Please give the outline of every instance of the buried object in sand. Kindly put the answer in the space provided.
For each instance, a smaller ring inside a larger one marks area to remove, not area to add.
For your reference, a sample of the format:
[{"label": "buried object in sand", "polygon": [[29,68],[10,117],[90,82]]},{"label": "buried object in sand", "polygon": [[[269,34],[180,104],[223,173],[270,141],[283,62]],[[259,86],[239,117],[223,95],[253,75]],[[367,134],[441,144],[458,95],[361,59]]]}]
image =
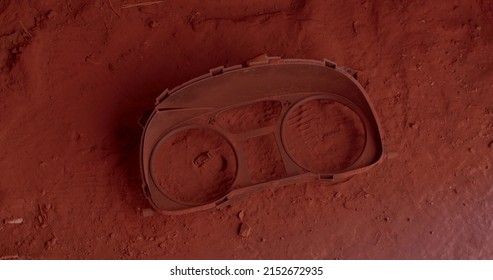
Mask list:
[{"label": "buried object in sand", "polygon": [[156,211],[165,214],[184,214],[228,205],[236,199],[257,190],[311,180],[321,180],[335,183],[344,181],[357,174],[368,170],[382,161],[383,147],[379,123],[372,105],[365,91],[355,78],[356,74],[352,69],[338,66],[329,60],[320,61],[266,57],[264,59],[226,68],[219,67],[176,88],[164,91],[157,99],[155,108],[142,124],[144,129],[141,142],[140,161],[145,195]]}]

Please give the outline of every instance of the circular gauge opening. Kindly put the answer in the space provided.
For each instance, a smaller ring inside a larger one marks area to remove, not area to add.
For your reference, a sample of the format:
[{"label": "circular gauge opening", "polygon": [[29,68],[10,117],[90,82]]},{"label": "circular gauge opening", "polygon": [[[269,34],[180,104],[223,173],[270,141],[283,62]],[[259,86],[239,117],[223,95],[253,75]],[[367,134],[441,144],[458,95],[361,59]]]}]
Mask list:
[{"label": "circular gauge opening", "polygon": [[285,148],[292,160],[305,169],[316,172],[327,174],[332,174],[340,172],[351,166],[360,156],[365,146],[366,140],[365,128],[363,123],[359,116],[352,110],[343,104],[329,99],[314,99],[306,101],[302,101],[289,110],[283,122],[282,140]]},{"label": "circular gauge opening", "polygon": [[185,204],[198,205],[213,201],[225,195],[229,190],[235,178],[237,169],[237,160],[231,144],[220,134],[211,129],[201,128],[187,128],[167,134],[155,147],[150,165],[152,176],[155,182],[162,192],[172,199]]}]

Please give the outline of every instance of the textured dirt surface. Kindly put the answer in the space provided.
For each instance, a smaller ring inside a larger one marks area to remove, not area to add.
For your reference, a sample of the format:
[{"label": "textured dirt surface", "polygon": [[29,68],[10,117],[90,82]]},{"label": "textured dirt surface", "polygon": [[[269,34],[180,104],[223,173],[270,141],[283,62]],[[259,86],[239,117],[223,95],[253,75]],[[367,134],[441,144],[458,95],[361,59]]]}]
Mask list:
[{"label": "textured dirt surface", "polygon": [[[299,1],[284,0],[262,1],[165,1],[160,4],[122,9],[120,0],[103,1],[67,0],[28,1],[0,0],[0,220],[0,258],[55,259],[160,258],[254,258],[352,259],[383,258],[454,259],[493,258],[493,4],[491,0],[417,1]],[[153,107],[155,97],[165,88],[176,86],[219,65],[235,65],[264,52],[288,58],[327,58],[358,70],[358,76],[376,108],[385,136],[385,144],[391,158],[369,172],[334,186],[318,183],[303,183],[256,193],[226,209],[175,217],[157,216],[143,217],[141,210],[149,207],[141,192],[138,155],[141,130],[136,123],[143,111]],[[249,224],[248,234],[238,235],[240,211],[244,223]]]},{"label": "textured dirt surface", "polygon": [[219,134],[211,130],[194,128],[196,129],[187,129],[173,134],[162,140],[154,152],[151,161],[151,172],[161,191],[165,193],[174,200],[192,204],[202,204],[217,199],[226,194],[234,180],[237,167],[235,155],[233,149],[229,144],[226,139]]},{"label": "textured dirt surface", "polygon": [[337,173],[349,167],[357,160],[364,148],[365,144],[365,129],[363,123],[356,113],[344,105],[335,101],[323,100],[313,100],[294,107],[288,114],[286,124],[283,133],[284,144],[288,152],[291,156],[299,165],[311,170],[324,173]]},{"label": "textured dirt surface", "polygon": [[282,160],[282,158],[277,145],[274,133],[265,135],[247,139],[242,141],[241,146],[245,154],[248,169],[252,182],[255,183],[265,182],[274,179],[284,177],[287,175]]},{"label": "textured dirt surface", "polygon": [[242,106],[241,106],[226,110],[217,115],[217,123],[223,128],[233,133],[240,133],[252,130],[275,125],[279,121],[281,113],[282,105],[276,101],[264,101]]}]

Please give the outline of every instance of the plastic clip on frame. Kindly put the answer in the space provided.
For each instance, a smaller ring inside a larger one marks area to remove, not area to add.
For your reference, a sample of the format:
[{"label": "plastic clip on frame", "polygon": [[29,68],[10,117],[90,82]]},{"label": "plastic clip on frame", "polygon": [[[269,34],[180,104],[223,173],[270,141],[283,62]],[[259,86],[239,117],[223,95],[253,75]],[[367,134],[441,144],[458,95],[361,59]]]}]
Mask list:
[{"label": "plastic clip on frame", "polygon": [[[381,162],[383,155],[383,147],[378,119],[365,91],[352,75],[355,73],[328,60],[319,61],[296,59],[281,59],[277,57],[268,57],[262,61],[251,62],[244,66],[239,65],[226,68],[220,67],[212,69],[207,73],[169,91],[165,91],[157,98],[156,107],[147,120],[142,137],[140,162],[145,195],[155,209],[164,214],[182,214],[209,209],[229,204],[233,200],[250,192],[269,186],[289,184],[312,178],[334,182],[340,182],[354,175],[368,170]],[[230,145],[234,152],[236,168],[234,179],[226,191],[203,203],[191,203],[172,197],[156,179],[156,172],[173,172],[169,170],[157,170],[152,166],[155,154],[167,139],[181,131],[195,128],[204,129],[218,134]],[[325,99],[345,105],[359,117],[364,127],[365,137],[364,147],[358,157],[350,166],[336,172],[321,172],[310,168],[300,163],[285,146],[286,120],[290,112],[302,104],[317,99]],[[255,184],[251,178],[245,156],[239,142],[245,139],[273,133],[287,176]],[[263,101],[279,102],[282,106],[279,119],[272,125],[238,133],[219,125],[214,121],[222,112]]]}]

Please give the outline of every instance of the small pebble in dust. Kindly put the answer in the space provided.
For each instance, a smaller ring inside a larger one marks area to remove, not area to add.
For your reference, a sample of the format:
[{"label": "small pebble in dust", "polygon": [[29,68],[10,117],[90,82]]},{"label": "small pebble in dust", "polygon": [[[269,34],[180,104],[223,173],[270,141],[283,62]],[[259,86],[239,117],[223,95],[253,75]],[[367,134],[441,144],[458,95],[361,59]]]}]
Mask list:
[{"label": "small pebble in dust", "polygon": [[6,224],[22,224],[24,220],[22,219],[24,218],[13,218],[9,219],[5,219],[4,222]]},{"label": "small pebble in dust", "polygon": [[246,223],[242,223],[240,226],[238,234],[242,237],[247,237],[249,236],[251,231],[251,227]]}]

